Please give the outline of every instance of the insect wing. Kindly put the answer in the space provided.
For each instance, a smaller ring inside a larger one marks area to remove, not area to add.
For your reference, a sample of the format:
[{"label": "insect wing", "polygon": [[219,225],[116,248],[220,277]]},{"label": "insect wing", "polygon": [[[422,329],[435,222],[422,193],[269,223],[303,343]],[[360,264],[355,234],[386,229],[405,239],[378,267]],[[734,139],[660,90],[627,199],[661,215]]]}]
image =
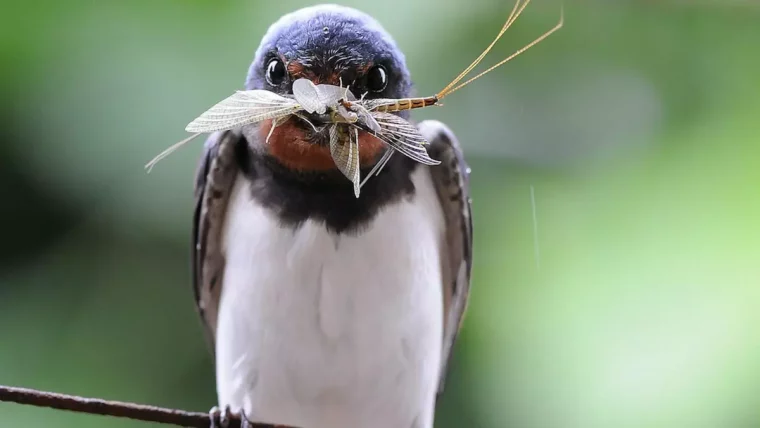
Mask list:
[{"label": "insect wing", "polygon": [[292,88],[295,99],[307,113],[313,113],[324,114],[327,110],[327,105],[322,100],[320,96],[320,92],[317,87],[309,79],[301,78],[293,82]]},{"label": "insect wing", "polygon": [[345,99],[352,101],[356,100],[355,96],[347,89],[338,86],[322,84],[316,85],[308,79],[302,78],[296,80],[293,84],[293,94],[297,102],[309,113],[324,114],[330,108],[335,108],[338,104],[340,100]]},{"label": "insect wing", "polygon": [[371,114],[379,126],[381,130],[377,133],[372,132],[376,137],[390,145],[393,149],[418,162],[427,165],[438,165],[440,162],[430,158],[424,146],[428,144],[425,138],[416,127],[404,119],[390,113],[374,112]]},{"label": "insect wing", "polygon": [[346,88],[331,85],[321,84],[316,86],[320,99],[325,103],[332,106],[336,105],[340,100],[344,99],[350,101],[356,101],[356,98],[351,91]]},{"label": "insect wing", "polygon": [[360,121],[366,124],[368,128],[376,132],[383,131],[380,125],[377,121],[372,115],[371,113],[363,109],[356,111]]},{"label": "insect wing", "polygon": [[338,168],[353,184],[356,197],[358,198],[361,186],[359,162],[358,131],[337,125],[333,125],[330,130],[330,149],[332,157]]},{"label": "insect wing", "polygon": [[373,116],[372,113],[359,103],[352,103],[351,110],[356,114],[358,118],[358,122],[362,124],[375,133],[378,133],[382,131],[382,129],[377,121]]},{"label": "insect wing", "polygon": [[359,140],[358,129],[354,128],[348,129],[350,134],[349,141],[349,145],[351,148],[352,168],[353,168],[351,177],[349,177],[353,184],[355,196],[358,198],[360,194],[361,184],[360,171]]},{"label": "insect wing", "polygon": [[207,133],[226,130],[271,119],[278,118],[293,114],[303,108],[295,100],[281,96],[269,91],[259,90],[252,90],[248,91],[239,91],[214,106],[187,125],[186,131],[197,133]]}]

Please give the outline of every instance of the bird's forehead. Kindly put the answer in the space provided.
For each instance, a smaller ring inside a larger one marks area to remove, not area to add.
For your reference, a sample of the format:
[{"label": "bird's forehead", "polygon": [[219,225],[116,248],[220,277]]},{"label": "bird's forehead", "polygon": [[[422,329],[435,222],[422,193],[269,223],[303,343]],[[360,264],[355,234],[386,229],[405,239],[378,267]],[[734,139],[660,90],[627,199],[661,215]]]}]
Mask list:
[{"label": "bird's forehead", "polygon": [[399,52],[393,39],[375,19],[366,14],[351,8],[334,5],[319,5],[298,10],[292,13],[285,15],[272,25],[264,37],[256,55],[258,59],[274,51],[288,59],[303,57],[319,54],[339,53],[357,58],[363,57],[367,58],[386,57],[402,64],[404,63],[403,55]]}]

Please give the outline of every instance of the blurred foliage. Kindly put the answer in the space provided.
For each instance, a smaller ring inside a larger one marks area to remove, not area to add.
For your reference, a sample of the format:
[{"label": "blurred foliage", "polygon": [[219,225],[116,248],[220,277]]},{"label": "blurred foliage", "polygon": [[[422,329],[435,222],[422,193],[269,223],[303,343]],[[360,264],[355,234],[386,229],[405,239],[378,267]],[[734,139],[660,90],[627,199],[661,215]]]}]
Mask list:
[{"label": "blurred foliage", "polygon": [[[437,422],[439,427],[668,427],[760,427],[760,204],[756,195],[760,177],[760,7],[753,2],[660,2],[620,0],[566,3],[566,28],[505,68],[446,100],[446,107],[418,112],[416,119],[437,117],[450,125],[461,139],[472,167],[476,240],[472,303]],[[0,255],[0,383],[197,410],[209,409],[215,402],[212,364],[193,305],[189,274],[192,179],[200,143],[184,149],[146,175],[141,166],[164,147],[182,138],[184,125],[198,113],[239,87],[261,35],[280,15],[309,3],[299,0],[273,2],[164,0],[5,2],[0,19],[0,193],[4,243]],[[480,0],[463,1],[345,1],[379,18],[403,49],[421,95],[436,92],[486,45],[508,13],[510,2]],[[0,404],[0,426],[141,427],[145,424]],[[552,26],[559,15],[559,3],[546,0],[529,7],[491,58],[505,56]],[[535,216],[530,198],[535,188]]]}]

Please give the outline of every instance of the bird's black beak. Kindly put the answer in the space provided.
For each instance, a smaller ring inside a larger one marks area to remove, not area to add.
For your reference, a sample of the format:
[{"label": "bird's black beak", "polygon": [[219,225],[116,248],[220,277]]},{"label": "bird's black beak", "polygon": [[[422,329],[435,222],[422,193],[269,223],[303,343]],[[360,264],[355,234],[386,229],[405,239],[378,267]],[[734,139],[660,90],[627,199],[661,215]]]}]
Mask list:
[{"label": "bird's black beak", "polygon": [[322,114],[314,113],[303,113],[303,119],[312,124],[314,127],[319,128],[324,127],[333,123],[330,114],[326,113]]}]

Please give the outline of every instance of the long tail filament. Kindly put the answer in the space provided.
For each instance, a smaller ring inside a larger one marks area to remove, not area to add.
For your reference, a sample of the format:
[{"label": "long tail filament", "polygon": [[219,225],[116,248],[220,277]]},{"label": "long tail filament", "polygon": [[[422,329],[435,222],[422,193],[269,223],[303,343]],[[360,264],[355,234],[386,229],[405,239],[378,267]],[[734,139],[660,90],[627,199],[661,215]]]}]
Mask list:
[{"label": "long tail filament", "polygon": [[486,49],[461,73],[456,78],[434,96],[439,100],[466,86],[508,62],[528,50],[548,37],[555,32],[562,28],[564,24],[564,11],[562,11],[560,19],[557,25],[532,42],[517,51],[513,54],[484,71],[460,84],[459,84],[484,58],[501,38],[504,34],[514,23],[531,1],[532,0],[517,0],[506,22],[496,37]]}]

